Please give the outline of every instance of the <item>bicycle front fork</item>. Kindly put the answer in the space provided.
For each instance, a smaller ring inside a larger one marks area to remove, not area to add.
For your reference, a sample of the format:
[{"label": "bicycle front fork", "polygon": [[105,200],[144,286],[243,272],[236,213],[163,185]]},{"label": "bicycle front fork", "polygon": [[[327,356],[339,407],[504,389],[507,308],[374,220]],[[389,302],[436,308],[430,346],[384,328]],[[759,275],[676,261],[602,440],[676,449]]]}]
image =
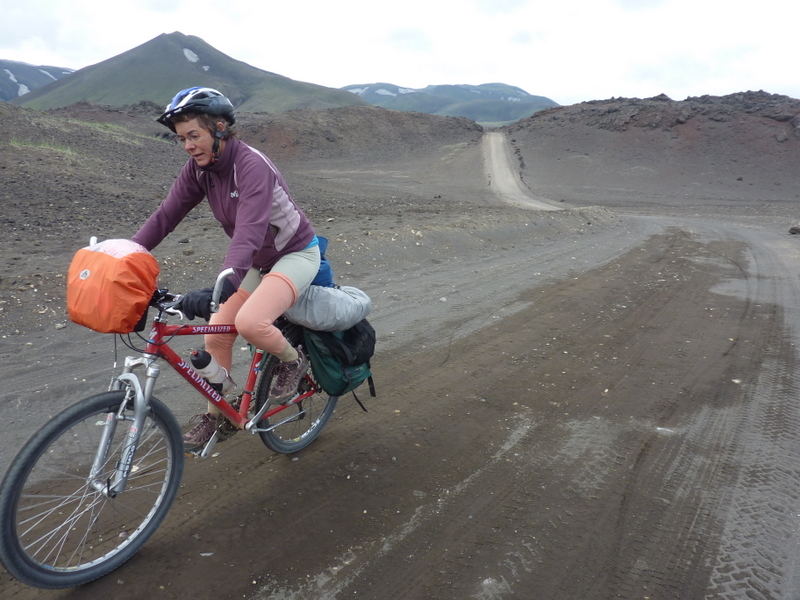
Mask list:
[{"label": "bicycle front fork", "polygon": [[[105,495],[112,498],[124,491],[130,474],[135,453],[148,412],[149,402],[157,379],[160,373],[160,368],[149,356],[135,357],[128,356],[125,360],[122,374],[112,380],[110,390],[125,390],[126,394],[116,414],[109,413],[104,424],[104,429],[89,477],[94,488]],[[119,421],[132,421],[128,431],[114,476],[105,481],[97,479],[97,475],[103,471],[117,426]],[[143,388],[138,378],[132,371],[139,366],[146,366],[145,383]],[[133,417],[125,416],[131,399],[133,403]]]}]

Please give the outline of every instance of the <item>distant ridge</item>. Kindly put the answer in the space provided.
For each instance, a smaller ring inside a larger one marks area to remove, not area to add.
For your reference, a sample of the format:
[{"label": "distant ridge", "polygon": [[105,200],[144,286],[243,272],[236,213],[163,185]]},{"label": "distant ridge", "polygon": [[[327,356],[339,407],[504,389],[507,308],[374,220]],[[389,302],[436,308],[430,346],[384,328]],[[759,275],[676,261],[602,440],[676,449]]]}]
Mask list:
[{"label": "distant ridge", "polygon": [[520,88],[501,83],[492,83],[477,85],[431,85],[421,89],[415,89],[387,83],[371,83],[373,84],[351,85],[341,88],[355,94],[374,105],[397,110],[420,112],[449,116],[459,116],[486,123],[508,124],[530,116],[540,110],[559,106],[556,102],[546,97],[532,95]]},{"label": "distant ridge", "polygon": [[256,68],[223,54],[199,38],[176,32],[169,34],[163,34],[137,47],[100,63],[79,70],[64,78],[12,100],[14,104],[41,110],[64,107],[82,101],[117,106],[133,105],[143,100],[165,105],[178,90],[197,85],[213,87],[228,95],[239,110],[251,112],[279,112],[299,108],[319,109],[353,105],[370,105],[366,101],[345,91],[297,81]]},{"label": "distant ridge", "polygon": [[10,101],[41,87],[45,86],[74,72],[73,69],[51,66],[37,66],[23,62],[0,59],[0,101]]}]

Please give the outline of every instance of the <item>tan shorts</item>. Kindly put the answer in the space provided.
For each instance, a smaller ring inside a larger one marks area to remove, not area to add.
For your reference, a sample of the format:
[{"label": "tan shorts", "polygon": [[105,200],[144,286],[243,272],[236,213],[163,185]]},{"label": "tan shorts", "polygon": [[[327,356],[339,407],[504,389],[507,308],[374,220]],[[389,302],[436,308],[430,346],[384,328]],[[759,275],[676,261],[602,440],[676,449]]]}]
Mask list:
[{"label": "tan shorts", "polygon": [[[303,294],[317,275],[320,265],[320,255],[319,246],[315,246],[283,256],[269,271],[284,274],[295,286],[298,296]],[[256,268],[251,268],[240,285],[241,288],[252,294],[258,286],[262,277],[265,273]]]}]

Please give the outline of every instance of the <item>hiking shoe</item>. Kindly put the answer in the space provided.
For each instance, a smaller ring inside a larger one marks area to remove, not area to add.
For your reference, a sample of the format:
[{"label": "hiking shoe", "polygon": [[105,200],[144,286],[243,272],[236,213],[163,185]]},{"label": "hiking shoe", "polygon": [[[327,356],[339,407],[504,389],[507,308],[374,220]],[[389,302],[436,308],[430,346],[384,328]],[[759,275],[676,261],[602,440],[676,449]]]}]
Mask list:
[{"label": "hiking shoe", "polygon": [[213,435],[217,427],[218,417],[210,413],[204,413],[193,416],[190,420],[190,423],[199,421],[193,428],[184,435],[183,440],[185,451],[190,452],[200,449],[206,445]]},{"label": "hiking shoe", "polygon": [[270,398],[279,403],[285,403],[292,399],[297,393],[297,389],[300,382],[307,372],[309,367],[309,363],[303,351],[301,346],[297,347],[298,357],[295,361],[285,362],[278,362],[275,368],[275,372],[277,376],[270,391]]}]

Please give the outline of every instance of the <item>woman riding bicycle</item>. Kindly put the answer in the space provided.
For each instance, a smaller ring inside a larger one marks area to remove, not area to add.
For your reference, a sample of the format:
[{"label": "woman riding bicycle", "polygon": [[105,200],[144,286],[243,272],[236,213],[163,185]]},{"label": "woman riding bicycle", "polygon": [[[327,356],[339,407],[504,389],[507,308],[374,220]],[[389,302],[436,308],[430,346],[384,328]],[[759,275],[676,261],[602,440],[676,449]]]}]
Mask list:
[{"label": "woman riding bicycle", "polygon": [[[212,88],[196,87],[179,91],[157,120],[176,134],[176,140],[190,156],[164,201],[132,238],[150,251],[157,246],[193,208],[207,198],[213,213],[231,240],[221,270],[232,267],[235,274],[227,280],[221,297],[219,312],[211,314],[212,287],[193,290],[183,299],[182,310],[189,320],[199,316],[213,323],[233,323],[247,342],[275,356],[281,361],[279,374],[269,396],[279,402],[288,401],[308,368],[308,361],[301,348],[294,348],[273,324],[309,286],[319,270],[320,254],[314,229],[305,215],[292,199],[282,175],[267,156],[236,138],[234,109],[228,98]],[[203,447],[216,430],[218,413],[209,405],[209,412],[197,416],[201,420],[183,437],[186,450]],[[235,334],[205,336],[206,350],[230,373]]]}]

